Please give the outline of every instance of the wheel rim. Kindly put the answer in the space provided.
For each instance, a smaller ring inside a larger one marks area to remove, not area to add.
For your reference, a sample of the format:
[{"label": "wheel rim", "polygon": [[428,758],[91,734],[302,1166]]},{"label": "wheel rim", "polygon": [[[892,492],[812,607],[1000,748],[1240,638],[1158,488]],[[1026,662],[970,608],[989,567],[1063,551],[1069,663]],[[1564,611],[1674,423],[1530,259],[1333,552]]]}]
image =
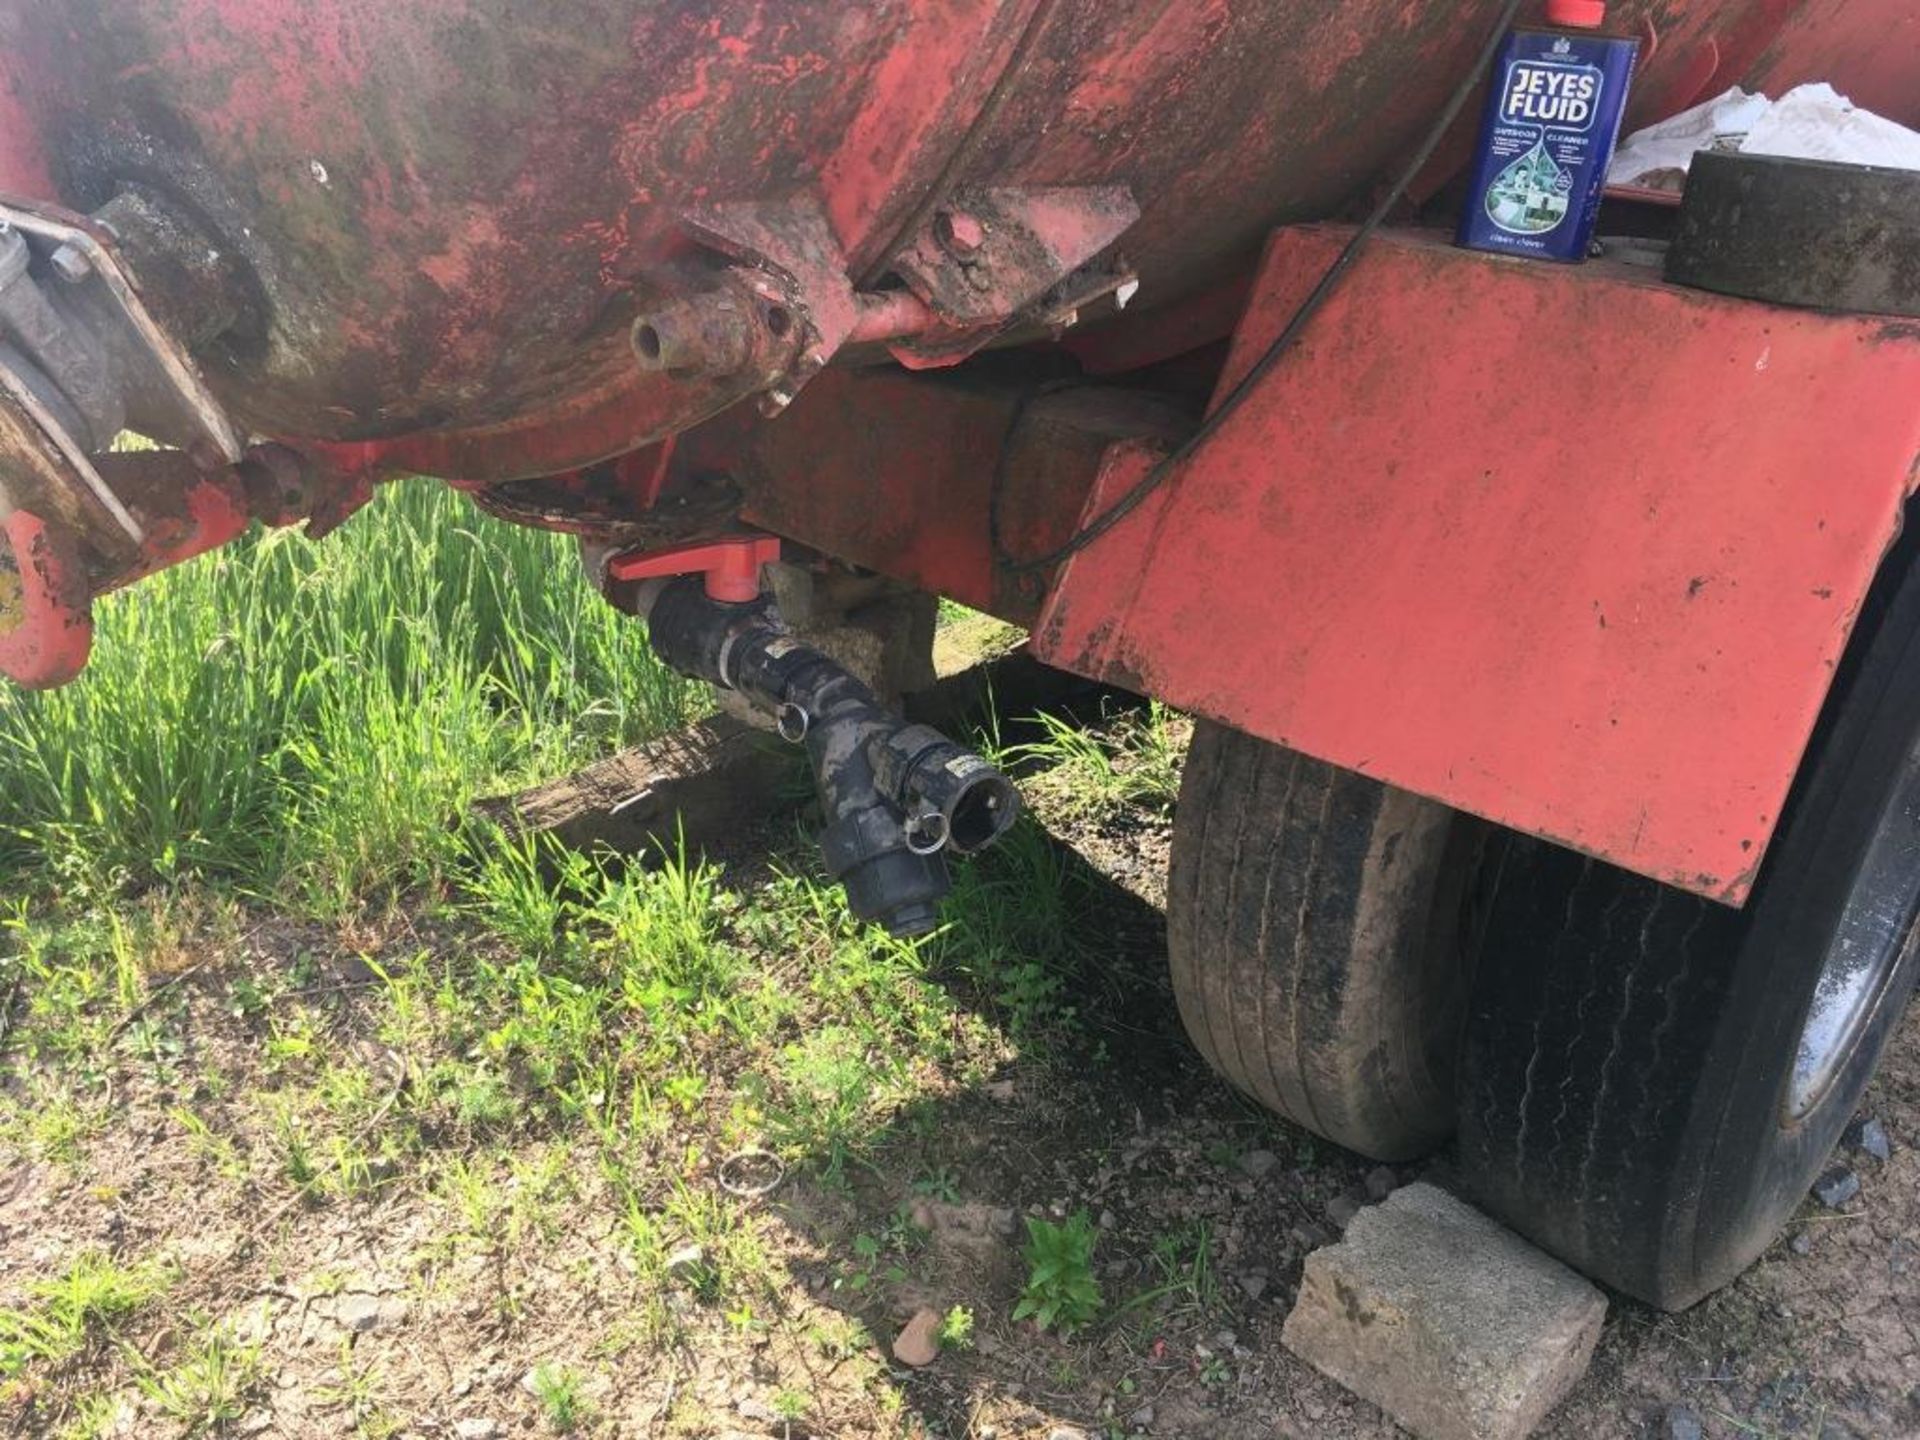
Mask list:
[{"label": "wheel rim", "polygon": [[1826,951],[1801,1033],[1783,1107],[1783,1123],[1794,1124],[1818,1108],[1848,1064],[1890,984],[1915,941],[1915,920],[1920,901],[1914,882],[1917,862],[1908,825],[1881,823],[1833,939]]}]

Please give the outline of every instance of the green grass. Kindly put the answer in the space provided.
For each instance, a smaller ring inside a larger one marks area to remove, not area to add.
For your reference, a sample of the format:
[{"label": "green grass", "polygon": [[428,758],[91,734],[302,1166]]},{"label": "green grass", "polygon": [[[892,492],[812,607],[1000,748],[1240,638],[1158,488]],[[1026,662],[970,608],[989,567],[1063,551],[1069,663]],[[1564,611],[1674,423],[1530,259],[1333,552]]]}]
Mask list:
[{"label": "green grass", "polygon": [[1000,758],[1014,767],[1041,767],[1031,786],[1052,801],[1056,814],[1098,818],[1135,807],[1170,814],[1178,795],[1189,725],[1176,713],[1154,700],[1145,709],[1112,715],[1097,732],[1050,714],[1037,717],[1044,734],[1040,740],[1009,747]]},{"label": "green grass", "polygon": [[0,1380],[11,1379],[36,1362],[57,1365],[77,1355],[92,1341],[110,1338],[116,1326],[163,1293],[172,1281],[172,1270],[154,1261],[125,1265],[96,1250],[81,1253],[60,1276],[29,1286],[27,1306],[0,1311]]},{"label": "green grass", "polygon": [[1220,1304],[1219,1278],[1214,1267],[1212,1230],[1205,1220],[1186,1222],[1154,1239],[1149,1258],[1159,1283],[1129,1299],[1119,1310],[1123,1313],[1159,1305],[1162,1322],[1167,1313],[1185,1313],[1202,1319]]},{"label": "green grass", "polygon": [[681,722],[700,700],[652,658],[641,629],[590,593],[568,540],[491,521],[442,485],[414,482],[389,487],[339,532],[316,544],[294,531],[260,533],[99,603],[93,664],[76,684],[40,695],[0,686],[0,867],[34,872],[47,890],[110,890],[199,875],[319,912],[338,912],[369,891],[416,879],[445,862],[455,842],[449,823],[479,790],[568,766]]},{"label": "green grass", "polygon": [[530,1386],[539,1403],[548,1428],[555,1434],[564,1435],[573,1433],[589,1415],[590,1407],[583,1393],[581,1376],[565,1366],[542,1365],[535,1368],[530,1377]]},{"label": "green grass", "polygon": [[[92,1149],[131,1122],[170,1153],[189,1205],[182,1234],[245,1214],[272,1247],[304,1225],[375,1216],[401,1198],[430,1215],[417,1263],[422,1288],[466,1274],[507,1276],[604,1216],[631,1283],[602,1353],[763,1335],[782,1316],[781,1234],[764,1202],[715,1184],[731,1157],[771,1150],[787,1177],[846,1203],[902,1174],[957,1202],[968,1178],[931,1159],[938,1098],[979,1085],[1020,1057],[1039,1067],[1074,1054],[1088,1027],[1081,1008],[1112,966],[1097,881],[1028,818],[992,853],[961,866],[941,931],[906,944],[852,919],[799,822],[743,873],[675,852],[641,864],[506,835],[463,816],[472,797],[544,778],[684,720],[705,702],[653,662],[640,629],[586,591],[569,543],[488,522],[456,495],[398,486],[326,542],[262,535],[102,603],[95,665],[75,687],[43,696],[0,689],[0,998],[7,1006],[0,1150],[62,1165],[83,1183],[117,1177]],[[155,1260],[65,1255],[0,1323],[0,1374],[58,1395],[66,1434],[107,1433],[136,1401],[182,1434],[215,1433],[254,1406],[283,1355],[240,1325],[204,1267],[183,1280]],[[1160,711],[1121,724],[1106,748],[1057,729],[1019,761],[1069,770],[1072,794],[1165,797],[1178,738]],[[903,1206],[850,1227],[830,1268],[835,1291],[867,1302],[927,1264],[925,1237]],[[1094,1235],[1068,1223],[1036,1260],[1027,1313],[1065,1331],[1102,1314],[1088,1267]],[[343,1433],[386,1434],[395,1377],[345,1349],[322,1388]],[[602,1429],[582,1371],[550,1366],[523,1399],[553,1434]],[[141,1358],[167,1287],[189,1333],[159,1361]],[[503,1279],[478,1302],[509,1331],[530,1305],[527,1284]],[[796,1374],[773,1401],[782,1419],[818,1426],[820,1396]],[[877,1335],[851,1316],[806,1341],[837,1360]],[[990,1318],[958,1304],[944,1317],[942,1344],[964,1350]],[[1167,1257],[1166,1284],[1211,1285],[1189,1252]]]},{"label": "green grass", "polygon": [[134,1382],[153,1408],[178,1426],[177,1434],[192,1436],[217,1431],[242,1415],[265,1375],[263,1348],[259,1342],[238,1339],[227,1327],[204,1324],[192,1339],[184,1359],[165,1369],[139,1368]]}]

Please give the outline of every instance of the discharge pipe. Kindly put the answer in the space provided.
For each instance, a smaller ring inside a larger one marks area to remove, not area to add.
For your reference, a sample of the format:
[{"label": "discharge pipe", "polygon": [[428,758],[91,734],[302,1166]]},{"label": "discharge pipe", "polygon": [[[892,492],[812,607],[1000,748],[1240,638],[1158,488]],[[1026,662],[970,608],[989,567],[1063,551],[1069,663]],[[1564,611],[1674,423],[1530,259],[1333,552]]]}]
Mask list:
[{"label": "discharge pipe", "polygon": [[795,638],[765,599],[715,599],[709,583],[692,575],[669,581],[646,610],[652,647],[677,672],[735,691],[773,718],[780,735],[806,749],[828,824],[819,838],[829,872],[843,885],[855,915],[879,922],[898,937],[924,934],[936,924],[938,903],[951,886],[945,855],[979,852],[997,840],[1016,819],[1020,803],[1013,784],[985,759],[927,726],[910,723],[881,704],[870,689],[838,663]]}]

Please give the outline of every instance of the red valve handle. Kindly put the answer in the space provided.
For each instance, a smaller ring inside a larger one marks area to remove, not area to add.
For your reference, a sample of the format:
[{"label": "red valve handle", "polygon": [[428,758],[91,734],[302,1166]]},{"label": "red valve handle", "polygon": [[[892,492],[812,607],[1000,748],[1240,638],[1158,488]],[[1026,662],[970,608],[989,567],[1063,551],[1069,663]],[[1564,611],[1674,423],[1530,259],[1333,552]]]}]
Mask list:
[{"label": "red valve handle", "polygon": [[772,535],[746,535],[653,551],[624,553],[610,558],[605,569],[609,578],[624,581],[701,573],[709,599],[727,603],[746,603],[758,599],[760,567],[780,559],[781,541]]}]

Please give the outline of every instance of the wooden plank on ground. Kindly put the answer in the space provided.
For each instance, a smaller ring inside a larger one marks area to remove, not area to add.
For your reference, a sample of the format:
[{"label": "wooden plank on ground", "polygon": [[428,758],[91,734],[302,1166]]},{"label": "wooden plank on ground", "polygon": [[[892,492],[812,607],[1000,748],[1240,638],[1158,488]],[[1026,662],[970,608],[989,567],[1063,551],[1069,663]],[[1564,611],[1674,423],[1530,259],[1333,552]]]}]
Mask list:
[{"label": "wooden plank on ground", "polygon": [[[529,790],[476,801],[474,811],[512,833],[542,832],[575,849],[607,848],[638,854],[683,835],[690,851],[721,849],[742,833],[802,799],[809,789],[798,750],[731,716],[717,715]],[[1021,650],[974,665],[907,699],[906,710],[912,719],[961,735],[992,717],[1020,717],[1042,712],[1091,714],[1104,698],[1122,693],[1041,664]]]},{"label": "wooden plank on ground", "polygon": [[474,811],[513,833],[542,832],[577,850],[609,847],[622,852],[641,852],[683,833],[690,850],[708,850],[767,817],[775,796],[790,788],[797,757],[781,741],[730,716],[716,715],[532,789],[475,802]]}]

